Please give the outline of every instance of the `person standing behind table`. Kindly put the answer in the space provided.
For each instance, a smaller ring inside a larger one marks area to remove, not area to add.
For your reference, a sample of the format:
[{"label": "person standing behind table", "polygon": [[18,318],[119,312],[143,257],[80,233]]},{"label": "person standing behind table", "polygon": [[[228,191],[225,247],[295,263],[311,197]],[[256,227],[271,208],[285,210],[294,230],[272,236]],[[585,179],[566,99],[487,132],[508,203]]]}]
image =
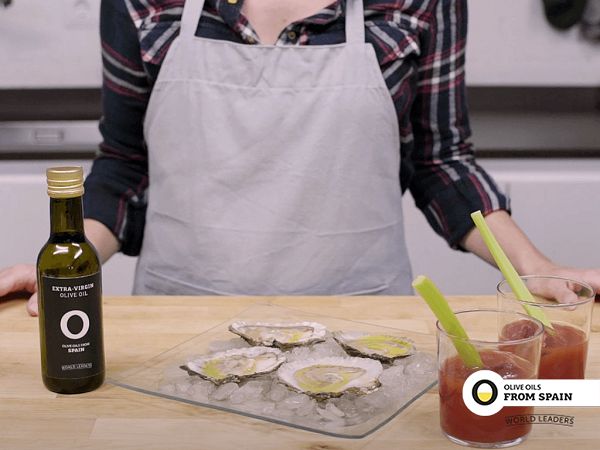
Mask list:
[{"label": "person standing behind table", "polygon": [[[283,295],[412,294],[410,268],[404,243],[401,196],[408,188],[433,228],[455,249],[471,251],[490,263],[494,263],[469,215],[480,209],[519,273],[553,274],[580,278],[599,289],[600,270],[567,268],[552,263],[536,249],[509,216],[508,200],[474,159],[465,99],[464,56],[467,22],[467,0],[427,0],[391,3],[382,1],[330,0],[159,1],[103,0],[101,14],[104,73],[101,153],[85,183],[86,232],[104,261],[119,250],[131,256],[140,253],[134,293],[166,294]],[[0,295],[19,289],[36,290],[33,266],[21,265],[0,271]],[[36,295],[27,303],[30,314],[36,315]]]}]

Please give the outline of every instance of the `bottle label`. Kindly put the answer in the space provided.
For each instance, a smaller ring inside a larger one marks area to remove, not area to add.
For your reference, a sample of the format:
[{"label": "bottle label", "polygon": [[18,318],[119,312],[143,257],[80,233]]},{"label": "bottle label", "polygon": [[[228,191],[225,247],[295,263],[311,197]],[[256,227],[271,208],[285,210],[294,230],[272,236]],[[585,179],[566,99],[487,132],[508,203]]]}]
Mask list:
[{"label": "bottle label", "polygon": [[64,278],[42,277],[43,311],[43,324],[45,335],[45,348],[47,364],[47,375],[56,378],[82,378],[92,376],[104,371],[104,357],[102,324],[101,279],[100,273],[87,276],[74,278]]}]

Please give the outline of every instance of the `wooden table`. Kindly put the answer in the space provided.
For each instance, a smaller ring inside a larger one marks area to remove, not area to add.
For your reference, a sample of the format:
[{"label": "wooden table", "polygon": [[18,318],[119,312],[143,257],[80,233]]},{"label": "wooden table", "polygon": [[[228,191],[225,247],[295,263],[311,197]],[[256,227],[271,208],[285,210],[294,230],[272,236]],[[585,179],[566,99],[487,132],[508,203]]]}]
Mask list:
[{"label": "wooden table", "polygon": [[[38,320],[27,315],[24,299],[0,300],[0,449],[84,449],[179,449],[331,450],[338,449],[457,449],[461,447],[444,438],[439,428],[437,387],[432,389],[382,428],[362,439],[335,438],[260,420],[140,393],[107,383],[94,392],[73,396],[57,395],[45,390],[40,375]],[[435,324],[434,316],[420,297],[234,297],[104,297],[104,316],[107,378],[139,364],[236,315],[257,302],[268,302],[297,309],[305,312],[361,321],[383,326],[434,334]],[[574,427],[535,424],[528,440],[516,448],[529,449],[600,448],[600,408],[539,408],[535,411],[574,416]],[[596,310],[589,350],[587,378],[600,379],[600,312]],[[453,310],[495,306],[495,297],[457,297],[448,297]]]}]

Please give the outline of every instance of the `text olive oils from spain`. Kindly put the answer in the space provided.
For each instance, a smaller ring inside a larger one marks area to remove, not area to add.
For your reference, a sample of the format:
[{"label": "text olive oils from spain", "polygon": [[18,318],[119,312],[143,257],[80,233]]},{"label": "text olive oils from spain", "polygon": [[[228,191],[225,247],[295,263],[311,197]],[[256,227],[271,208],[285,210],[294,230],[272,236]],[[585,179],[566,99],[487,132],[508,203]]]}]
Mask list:
[{"label": "text olive oils from spain", "polygon": [[101,386],[105,377],[102,319],[101,265],[97,252],[84,235],[82,195],[84,191],[82,167],[57,167],[47,169],[48,194],[50,198],[50,237],[38,256],[37,273],[42,376],[44,384],[50,391],[67,394],[88,392]]}]

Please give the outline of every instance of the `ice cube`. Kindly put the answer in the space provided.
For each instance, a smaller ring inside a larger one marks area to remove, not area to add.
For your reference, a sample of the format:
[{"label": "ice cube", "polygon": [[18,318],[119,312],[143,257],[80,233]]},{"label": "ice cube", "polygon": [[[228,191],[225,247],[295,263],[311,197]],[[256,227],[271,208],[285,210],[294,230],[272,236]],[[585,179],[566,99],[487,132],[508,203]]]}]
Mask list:
[{"label": "ice cube", "polygon": [[235,383],[227,383],[218,387],[212,394],[212,399],[219,401],[225,400],[231,396],[233,392],[237,391],[240,387]]},{"label": "ice cube", "polygon": [[301,360],[309,358],[311,354],[311,350],[307,347],[304,346],[300,347],[296,347],[288,354],[287,358],[287,362],[292,362],[297,360]]},{"label": "ice cube", "polygon": [[345,427],[346,425],[346,420],[343,418],[338,418],[335,420],[329,421],[322,425],[326,428],[338,428]]},{"label": "ice cube", "polygon": [[309,401],[311,399],[305,394],[295,394],[286,398],[283,402],[283,407],[290,409],[297,409]]},{"label": "ice cube", "polygon": [[209,403],[209,396],[202,392],[195,392],[193,393],[192,394],[192,399],[198,402],[203,403]]},{"label": "ice cube", "polygon": [[412,356],[410,362],[405,368],[405,372],[409,375],[423,375],[431,373],[435,371],[436,369],[435,361],[433,356],[421,353],[417,353]]},{"label": "ice cube", "polygon": [[347,356],[347,354],[333,338],[328,338],[326,341],[319,343],[314,344],[312,347],[312,356],[315,357],[340,356]]},{"label": "ice cube", "polygon": [[396,386],[400,390],[405,383],[407,377],[404,373],[404,366],[399,366],[393,365],[386,369],[385,369],[379,378],[379,382],[384,386]]},{"label": "ice cube", "polygon": [[321,415],[324,418],[329,421],[334,421],[339,419],[340,417],[335,414],[331,411],[326,409],[327,408],[322,408],[317,406],[316,409],[317,413]]},{"label": "ice cube", "polygon": [[337,408],[333,402],[328,402],[325,409],[330,412],[334,414],[338,417],[342,417],[346,414],[344,412]]},{"label": "ice cube", "polygon": [[190,390],[190,395],[195,396],[196,394],[208,397],[209,394],[214,391],[215,386],[212,382],[208,381],[203,381],[193,384]]},{"label": "ice cube", "polygon": [[264,387],[264,383],[257,381],[249,381],[242,385],[240,384],[238,389],[233,392],[230,398],[230,402],[235,404],[244,402],[248,400],[261,400]]},{"label": "ice cube", "polygon": [[291,418],[295,415],[294,411],[284,407],[278,407],[273,411],[272,416],[280,420],[287,420]]},{"label": "ice cube", "polygon": [[271,389],[267,395],[267,397],[277,403],[288,397],[289,393],[289,390],[283,386],[278,384]]},{"label": "ice cube", "polygon": [[340,398],[340,400],[338,404],[338,408],[344,413],[346,417],[355,417],[358,413],[358,408],[354,401],[357,397],[350,397],[347,395],[345,395]]},{"label": "ice cube", "polygon": [[297,413],[300,416],[307,416],[314,413],[316,406],[316,401],[312,399],[309,399],[309,401],[306,401],[298,408]]},{"label": "ice cube", "polygon": [[234,391],[229,397],[229,399],[230,403],[235,404],[239,404],[247,400],[247,392],[243,391],[241,388]]},{"label": "ice cube", "polygon": [[360,396],[362,397],[358,397],[355,401],[355,404],[358,410],[359,414],[369,413],[369,414],[373,412],[375,408],[371,403],[366,400],[366,396]]},{"label": "ice cube", "polygon": [[387,408],[393,403],[394,399],[392,395],[384,389],[379,389],[378,391],[365,395],[363,399],[366,404],[372,406],[376,408]]},{"label": "ice cube", "polygon": [[250,401],[243,404],[242,407],[245,411],[251,412],[256,414],[269,415],[273,413],[275,409],[275,404],[271,402],[263,401]]},{"label": "ice cube", "polygon": [[186,393],[191,387],[192,386],[190,382],[186,379],[180,379],[175,382],[175,387],[177,392],[180,393]]}]

